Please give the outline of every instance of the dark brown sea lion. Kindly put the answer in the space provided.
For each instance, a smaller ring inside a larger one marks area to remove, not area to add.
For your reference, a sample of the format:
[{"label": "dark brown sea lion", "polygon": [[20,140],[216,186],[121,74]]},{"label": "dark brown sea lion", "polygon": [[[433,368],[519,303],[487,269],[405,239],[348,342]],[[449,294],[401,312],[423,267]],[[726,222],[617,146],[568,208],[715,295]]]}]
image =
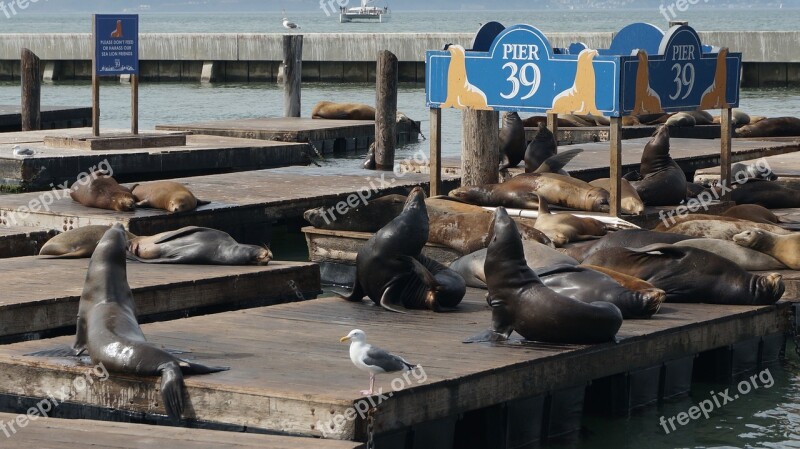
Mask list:
[{"label": "dark brown sea lion", "polygon": [[563,168],[574,158],[584,150],[579,148],[574,148],[552,156],[543,161],[538,168],[533,171],[533,173],[549,173],[560,174],[566,176],[571,176]]},{"label": "dark brown sea lion", "polygon": [[427,308],[437,311],[457,306],[464,297],[466,290],[465,282],[458,274],[433,260],[421,255],[421,251],[429,237],[429,221],[424,199],[425,195],[421,188],[415,187],[409,196],[402,212],[374,235],[359,249],[356,260],[356,280],[352,292],[344,299],[360,303],[365,295],[376,303],[389,310],[402,312],[407,308]]},{"label": "dark brown sea lion", "polygon": [[[628,180],[621,178],[621,193],[622,191],[621,207],[623,212],[628,214],[639,215],[644,212],[645,206],[638,194]],[[591,181],[589,184],[595,187],[601,188],[607,191],[610,191],[610,178],[601,178]]]},{"label": "dark brown sea lion", "polygon": [[[46,242],[41,249],[39,253],[40,256],[55,256],[51,258],[89,258],[93,253],[98,243],[110,227],[105,225],[89,225],[70,230],[57,235]],[[129,241],[136,236],[126,231],[126,237]]]},{"label": "dark brown sea lion", "polygon": [[[524,127],[529,128],[535,128],[542,124],[547,125],[547,116],[531,116],[523,119],[523,123]],[[564,127],[573,127],[577,126],[571,121],[565,119],[559,114],[557,121],[557,125],[559,128]]]},{"label": "dark brown sea lion", "polygon": [[[227,367],[210,367],[189,362],[178,358],[154,344],[147,342],[137,322],[135,303],[127,280],[126,265],[126,234],[120,224],[115,224],[101,239],[90,261],[78,311],[76,339],[71,351],[73,356],[77,356],[87,350],[93,364],[102,364],[109,372],[140,376],[161,376],[161,397],[168,416],[175,422],[180,421],[184,408],[184,374],[207,374],[227,370]],[[46,351],[30,355],[47,356],[52,354]]]},{"label": "dark brown sea lion", "polygon": [[751,221],[759,223],[776,224],[780,222],[779,218],[772,212],[768,209],[762,206],[753,204],[744,204],[733,206],[725,211],[722,215],[728,217]]},{"label": "dark brown sea lion", "polygon": [[749,230],[733,236],[733,241],[738,245],[758,251],[774,258],[793,270],[800,270],[800,233],[795,233],[788,235],[781,235],[761,230]]},{"label": "dark brown sea lion", "polygon": [[639,248],[651,245],[657,243],[666,243],[670,244],[693,238],[694,237],[672,233],[667,233],[636,229],[631,230],[622,230],[610,233],[595,242],[591,242],[571,248],[566,253],[582,263],[587,257],[596,252],[604,249],[621,247],[634,248]]},{"label": "dark brown sea lion", "polygon": [[524,153],[525,169],[525,173],[532,173],[538,169],[545,160],[557,154],[557,143],[554,135],[545,125],[540,123],[533,139],[528,145]]},{"label": "dark brown sea lion", "polygon": [[753,305],[763,305],[772,304],[779,300],[786,289],[780,274],[774,273],[764,276],[751,274],[725,258],[701,249],[664,244],[656,244],[635,250],[626,248],[611,248],[598,251],[587,258],[583,263],[604,267],[642,279],[665,291],[669,302],[702,302],[720,304]]},{"label": "dark brown sea lion", "polygon": [[667,228],[664,233],[674,233],[696,237],[730,240],[737,234],[752,229],[758,229],[765,230],[782,235],[790,234],[791,232],[777,226],[768,224],[732,219],[723,216],[722,219],[702,220],[695,220],[683,222]]},{"label": "dark brown sea lion", "polygon": [[767,118],[759,121],[739,128],[735,130],[736,137],[777,137],[800,136],[800,118],[792,117],[776,117],[774,118]]},{"label": "dark brown sea lion", "polygon": [[70,190],[70,195],[73,200],[85,206],[90,207],[119,211],[134,211],[136,200],[128,188],[122,186],[112,177],[97,171],[89,175],[76,181],[72,186]]},{"label": "dark brown sea lion", "polygon": [[592,240],[605,235],[608,231],[607,225],[600,221],[590,217],[580,217],[567,213],[552,214],[546,200],[540,197],[538,203],[538,214],[535,225],[535,228],[544,233],[558,248],[570,242]]},{"label": "dark brown sea lion", "polygon": [[327,119],[350,120],[375,120],[375,109],[369,105],[354,103],[336,103],[328,101],[323,101],[317,103],[314,107],[311,114],[313,119]]},{"label": "dark brown sea lion", "polygon": [[142,184],[137,184],[132,187],[131,191],[137,201],[136,207],[147,207],[165,210],[171,212],[183,212],[193,210],[199,205],[206,204],[209,202],[198,200],[193,193],[182,184],[171,181],[155,181]]},{"label": "dark brown sea lion", "polygon": [[704,250],[725,258],[736,264],[743,269],[749,271],[785,270],[787,266],[771,256],[752,249],[737,245],[734,241],[717,239],[699,238],[697,239],[688,239],[674,244],[677,246],[683,246],[696,248]]},{"label": "dark brown sea lion", "polygon": [[543,284],[537,275],[527,265],[521,239],[514,223],[502,207],[495,211],[494,235],[487,251],[485,266],[486,280],[488,292],[487,299],[492,309],[492,329],[467,341],[506,340],[514,330],[526,339],[546,342],[584,344],[612,341],[621,325],[623,318],[619,309],[611,303],[600,301],[588,304],[557,293]]},{"label": "dark brown sea lion", "polygon": [[581,266],[603,273],[615,280],[618,283],[629,290],[638,291],[645,291],[656,288],[651,284],[638,278],[622,273],[603,267],[597,266],[595,265],[581,264]]},{"label": "dark brown sea lion", "polygon": [[503,125],[499,133],[501,163],[498,170],[502,170],[515,167],[523,160],[526,153],[526,141],[525,130],[519,115],[515,112],[503,113]]},{"label": "dark brown sea lion", "polygon": [[241,265],[267,265],[272,259],[272,252],[267,248],[255,245],[239,244],[227,233],[214,229],[193,226],[189,226],[173,231],[166,232],[150,236],[143,236],[132,239],[128,245],[129,255],[136,260],[147,263],[184,264]]},{"label": "dark brown sea lion", "polygon": [[663,124],[656,132],[653,137],[646,145],[642,156],[640,168],[641,180],[631,182],[645,205],[650,206],[657,206],[676,205],[685,199],[687,191],[686,178],[682,170],[670,156],[669,127]]},{"label": "dark brown sea lion", "polygon": [[757,204],[769,209],[792,208],[800,207],[800,190],[794,189],[772,182],[749,182],[735,186],[731,194],[731,200],[738,204]]},{"label": "dark brown sea lion", "polygon": [[391,194],[371,200],[343,214],[339,214],[334,207],[327,208],[323,207],[307,210],[303,215],[305,220],[318,229],[351,231],[356,232],[376,232],[400,214],[406,201],[406,195]]}]

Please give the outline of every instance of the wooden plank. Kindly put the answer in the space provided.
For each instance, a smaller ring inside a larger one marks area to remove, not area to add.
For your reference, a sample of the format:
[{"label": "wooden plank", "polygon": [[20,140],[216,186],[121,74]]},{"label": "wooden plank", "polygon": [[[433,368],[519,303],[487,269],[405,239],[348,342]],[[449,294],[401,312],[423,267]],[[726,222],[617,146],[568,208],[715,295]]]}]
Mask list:
[{"label": "wooden plank", "polygon": [[44,145],[50,147],[91,150],[95,151],[129,149],[158,148],[186,146],[186,133],[171,133],[135,135],[131,134],[115,135],[107,133],[100,137],[96,137],[88,135],[54,136],[47,136],[44,141]]},{"label": "wooden plank", "polygon": [[[147,264],[132,261],[128,263],[128,280],[135,298],[140,319],[144,321],[191,315],[212,310],[230,310],[245,307],[260,306],[313,298],[320,292],[319,268],[315,264],[273,261],[267,266],[215,266]],[[0,291],[4,292],[0,302],[0,340],[11,341],[39,333],[62,334],[75,324],[79,299],[82,291],[89,259],[52,259],[44,257],[20,257],[0,260]]]},{"label": "wooden plank", "polygon": [[[356,304],[335,297],[142,326],[150,342],[172,348],[192,350],[188,357],[203,364],[230,366],[230,371],[187,378],[187,419],[313,436],[343,439],[363,439],[363,423],[334,426],[325,422],[361,400],[358,390],[366,387],[368,377],[351,365],[346,347],[337,339],[353,328],[363,329],[372,343],[383,346],[422,366],[388,399],[378,405],[375,417],[375,429],[378,434],[521,398],[577,385],[593,379],[641,368],[748,339],[783,331],[788,321],[789,302],[771,306],[726,306],[703,304],[668,304],[651,320],[626,320],[619,333],[620,342],[588,346],[542,344],[514,341],[504,344],[464,344],[460,341],[488,327],[491,317],[482,290],[470,289],[456,312],[439,314],[421,310],[400,317],[368,303]],[[25,353],[71,343],[70,336],[53,339],[17,343],[0,347],[0,393],[38,398],[71,384],[75,377],[87,371],[86,361],[24,357]],[[108,380],[73,395],[71,402],[96,407],[109,407],[130,412],[163,413],[157,388],[159,379],[112,375]],[[392,375],[382,375],[375,384],[386,392],[391,391]]]},{"label": "wooden plank", "polygon": [[16,420],[18,415],[0,412],[0,422],[6,424],[5,428],[8,435],[0,433],[0,441],[13,442],[14,447],[30,447],[34,448],[55,447],[62,449],[83,449],[89,446],[98,449],[225,449],[229,448],[276,449],[353,449],[364,447],[358,443],[297,437],[226,432],[208,430],[122,423],[50,418],[45,419],[38,415],[33,419],[18,418],[24,423],[24,427],[20,427]]},{"label": "wooden plank", "polygon": [[0,226],[0,258],[7,258],[36,255],[44,244],[51,238],[58,233],[53,230],[23,227],[15,228],[11,228]]}]

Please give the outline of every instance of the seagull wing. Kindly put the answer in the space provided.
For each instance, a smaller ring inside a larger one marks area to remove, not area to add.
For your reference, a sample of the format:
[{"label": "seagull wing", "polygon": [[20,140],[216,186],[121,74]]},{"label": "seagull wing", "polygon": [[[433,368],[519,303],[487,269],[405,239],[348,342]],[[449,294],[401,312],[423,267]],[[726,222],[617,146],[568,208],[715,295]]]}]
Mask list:
[{"label": "seagull wing", "polygon": [[402,358],[377,347],[372,346],[365,352],[363,361],[366,365],[378,367],[386,372],[392,372],[401,371],[405,369],[412,369],[415,367]]}]

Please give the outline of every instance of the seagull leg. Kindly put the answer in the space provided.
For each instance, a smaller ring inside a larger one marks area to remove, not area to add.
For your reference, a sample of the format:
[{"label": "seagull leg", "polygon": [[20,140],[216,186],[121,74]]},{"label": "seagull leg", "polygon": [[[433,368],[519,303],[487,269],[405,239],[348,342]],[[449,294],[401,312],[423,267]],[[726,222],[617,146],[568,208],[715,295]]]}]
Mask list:
[{"label": "seagull leg", "polygon": [[375,376],[374,374],[370,374],[370,389],[368,390],[363,390],[360,392],[364,395],[372,395],[374,390],[374,384]]}]

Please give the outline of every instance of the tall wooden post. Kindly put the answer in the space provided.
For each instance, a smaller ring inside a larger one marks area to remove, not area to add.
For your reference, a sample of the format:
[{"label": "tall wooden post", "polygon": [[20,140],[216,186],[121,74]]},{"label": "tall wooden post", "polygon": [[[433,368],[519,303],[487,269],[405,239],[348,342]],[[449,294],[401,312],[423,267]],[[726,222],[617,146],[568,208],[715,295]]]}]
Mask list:
[{"label": "tall wooden post", "polygon": [[283,35],[283,52],[284,116],[287,117],[300,117],[301,109],[301,86],[302,64],[303,35]]},{"label": "tall wooden post", "polygon": [[441,174],[441,109],[437,108],[430,108],[430,121],[431,125],[430,132],[430,159],[429,163],[430,179],[430,196],[442,195]]},{"label": "tall wooden post", "polygon": [[21,113],[22,131],[41,130],[41,91],[40,68],[40,59],[29,49],[23,48],[21,52]]},{"label": "tall wooden post", "polygon": [[621,177],[622,165],[621,161],[622,157],[622,117],[610,117],[610,196],[610,215],[615,217],[619,216],[621,209]]},{"label": "tall wooden post", "polygon": [[[720,182],[722,186],[731,187],[731,154],[732,150],[731,146],[732,132],[731,128],[732,110],[730,107],[721,109],[720,124]],[[723,188],[724,193],[722,198],[725,202],[730,200],[730,192]]]},{"label": "tall wooden post", "polygon": [[554,113],[548,112],[546,116],[547,118],[547,127],[552,133],[554,137],[557,144],[558,144],[558,114]]},{"label": "tall wooden post", "polygon": [[375,154],[376,170],[393,170],[396,141],[397,104],[398,86],[398,58],[388,50],[383,50],[378,54],[376,77],[376,102],[375,125],[375,137],[376,147]]},{"label": "tall wooden post", "polygon": [[464,109],[462,113],[462,165],[461,169],[462,177],[461,186],[478,185],[498,182],[499,142],[499,112],[469,109]]},{"label": "tall wooden post", "polygon": [[138,75],[133,74],[131,77],[131,133],[137,136],[139,127],[138,124],[139,107],[138,100],[139,80]]},{"label": "tall wooden post", "polygon": [[[100,108],[99,104],[100,98],[100,88],[99,79],[97,75],[97,62],[96,52],[92,51],[92,56],[92,122],[93,136],[98,137],[100,134]],[[92,42],[97,42],[97,29],[96,31],[97,22],[95,16],[93,16],[92,23]]]}]

